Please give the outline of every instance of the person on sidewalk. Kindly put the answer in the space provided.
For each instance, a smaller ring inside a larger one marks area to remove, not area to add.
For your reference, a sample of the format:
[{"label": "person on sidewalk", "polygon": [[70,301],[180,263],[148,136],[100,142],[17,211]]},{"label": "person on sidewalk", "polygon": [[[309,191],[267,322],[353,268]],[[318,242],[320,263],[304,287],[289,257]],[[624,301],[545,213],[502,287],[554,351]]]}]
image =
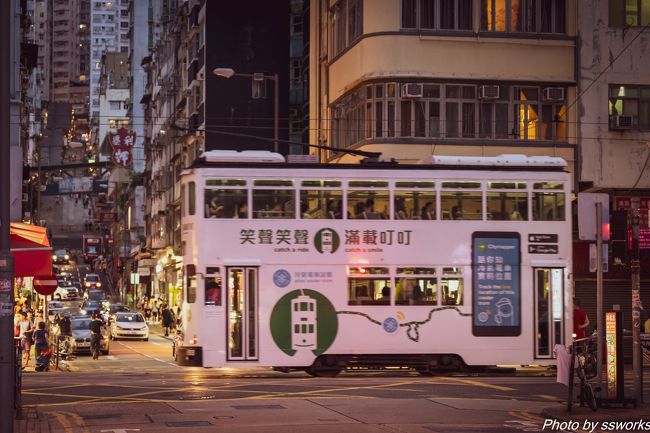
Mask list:
[{"label": "person on sidewalk", "polygon": [[590,323],[588,317],[586,313],[581,307],[580,300],[574,297],[573,300],[573,332],[575,335],[574,339],[580,339],[585,338],[585,330]]},{"label": "person on sidewalk", "polygon": [[38,324],[38,329],[34,331],[34,335],[35,357],[36,359],[45,352],[49,350],[48,337],[49,337],[48,332],[46,329],[46,325],[44,321],[40,321]]},{"label": "person on sidewalk", "polygon": [[21,340],[21,344],[25,355],[25,359],[22,368],[26,368],[29,364],[31,347],[32,341],[32,335],[34,330],[34,326],[32,321],[28,318],[28,314],[24,311],[20,311],[20,318],[18,322],[19,336]]},{"label": "person on sidewalk", "polygon": [[92,313],[92,319],[89,326],[91,333],[91,341],[90,343],[92,356],[95,361],[99,358],[100,350],[101,335],[103,323],[98,317],[97,313]]},{"label": "person on sidewalk", "polygon": [[172,311],[168,308],[167,304],[163,304],[162,307],[161,313],[162,317],[162,323],[164,330],[164,334],[165,336],[169,336],[169,331],[172,326],[173,328],[173,320],[174,322]]}]

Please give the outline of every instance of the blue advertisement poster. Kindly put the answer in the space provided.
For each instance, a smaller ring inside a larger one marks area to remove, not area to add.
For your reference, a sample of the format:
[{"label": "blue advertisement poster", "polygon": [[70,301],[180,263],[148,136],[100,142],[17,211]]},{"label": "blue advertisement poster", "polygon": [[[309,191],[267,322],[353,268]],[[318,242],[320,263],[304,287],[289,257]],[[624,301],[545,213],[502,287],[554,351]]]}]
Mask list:
[{"label": "blue advertisement poster", "polygon": [[511,336],[520,334],[521,324],[521,314],[520,299],[521,295],[520,272],[520,238],[518,233],[500,232],[478,232],[473,234],[472,251],[473,286],[473,327],[474,335],[495,336]]}]

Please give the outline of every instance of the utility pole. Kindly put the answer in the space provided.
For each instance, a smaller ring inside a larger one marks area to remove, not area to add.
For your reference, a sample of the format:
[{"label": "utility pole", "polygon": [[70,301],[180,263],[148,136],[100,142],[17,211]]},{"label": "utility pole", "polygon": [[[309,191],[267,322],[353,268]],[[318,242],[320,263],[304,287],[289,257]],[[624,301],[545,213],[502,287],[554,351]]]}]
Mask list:
[{"label": "utility pole", "polygon": [[[596,202],[595,206],[596,212],[596,252],[597,274],[597,316],[596,320],[597,332],[597,352],[599,358],[603,352],[603,331],[604,327],[603,288],[602,250],[603,233],[602,226],[602,212],[603,206],[601,202]],[[603,399],[603,362],[597,362],[597,378],[598,396]]]},{"label": "utility pole", "polygon": [[10,210],[11,196],[10,192],[11,144],[10,92],[11,82],[11,26],[13,20],[12,9],[13,0],[2,0],[0,4],[0,64],[5,65],[0,68],[0,245],[0,423],[0,433],[13,433],[15,405],[14,394],[16,385],[15,376],[15,356],[13,326],[13,313],[14,297],[13,276],[14,272],[13,261],[10,249]]},{"label": "utility pole", "polygon": [[633,356],[634,396],[637,404],[643,402],[643,394],[642,365],[640,341],[640,311],[641,307],[640,296],[640,269],[639,246],[639,197],[632,197],[631,203],[632,213],[631,217],[632,239],[631,265],[632,325]]}]

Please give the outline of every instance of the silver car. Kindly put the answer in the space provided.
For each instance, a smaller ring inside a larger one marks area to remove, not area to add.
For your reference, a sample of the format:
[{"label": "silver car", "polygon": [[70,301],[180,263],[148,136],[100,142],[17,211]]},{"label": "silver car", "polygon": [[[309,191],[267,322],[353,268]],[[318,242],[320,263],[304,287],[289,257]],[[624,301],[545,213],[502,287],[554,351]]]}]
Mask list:
[{"label": "silver car", "polygon": [[[76,348],[75,353],[90,353],[90,344],[91,336],[90,325],[91,319],[86,317],[82,318],[71,318],[71,324],[72,336],[76,343]],[[102,331],[102,337],[100,343],[100,350],[103,355],[109,355],[109,334],[105,328]]]}]

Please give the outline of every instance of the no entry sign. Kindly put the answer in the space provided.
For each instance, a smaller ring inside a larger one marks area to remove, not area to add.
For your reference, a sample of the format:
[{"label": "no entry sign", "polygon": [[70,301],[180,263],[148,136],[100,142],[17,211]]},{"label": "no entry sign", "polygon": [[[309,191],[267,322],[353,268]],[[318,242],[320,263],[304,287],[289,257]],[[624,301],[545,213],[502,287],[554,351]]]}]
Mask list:
[{"label": "no entry sign", "polygon": [[50,295],[55,292],[58,284],[57,279],[55,275],[47,275],[45,276],[35,276],[33,282],[35,290],[40,294],[46,296]]}]

